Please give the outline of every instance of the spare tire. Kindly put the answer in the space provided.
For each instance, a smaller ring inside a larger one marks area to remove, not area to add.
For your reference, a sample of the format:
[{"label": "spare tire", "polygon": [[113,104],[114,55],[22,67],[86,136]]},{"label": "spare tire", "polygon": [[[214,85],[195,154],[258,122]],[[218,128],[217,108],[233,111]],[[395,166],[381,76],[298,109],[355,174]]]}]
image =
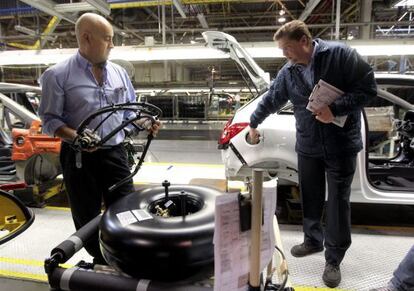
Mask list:
[{"label": "spare tire", "polygon": [[[179,185],[169,187],[169,199],[165,198],[165,189],[161,187],[150,188],[130,194],[111,205],[104,214],[100,223],[100,242],[102,254],[107,262],[118,270],[137,278],[143,278],[160,281],[176,281],[191,278],[199,278],[211,276],[214,268],[214,251],[213,242],[214,226],[215,198],[223,193],[216,190],[204,187],[187,185]],[[162,217],[156,214],[158,208],[171,203],[170,217]],[[183,209],[187,212],[185,216],[181,216]],[[180,204],[184,195],[185,205]]]}]

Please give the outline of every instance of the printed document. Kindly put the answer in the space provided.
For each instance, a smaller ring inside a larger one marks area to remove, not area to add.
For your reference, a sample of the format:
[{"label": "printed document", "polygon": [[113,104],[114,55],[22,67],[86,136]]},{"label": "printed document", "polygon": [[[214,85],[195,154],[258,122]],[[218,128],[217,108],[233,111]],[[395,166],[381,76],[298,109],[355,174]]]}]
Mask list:
[{"label": "printed document", "polygon": [[[308,104],[306,108],[307,109],[314,113],[324,107],[329,105],[333,102],[339,97],[345,93],[343,91],[328,83],[320,79],[313,89],[311,95],[309,96],[309,100]],[[347,117],[346,115],[344,116],[336,116],[332,122],[333,123],[338,126],[343,127],[346,121]]]},{"label": "printed document", "polygon": [[[250,264],[249,255],[251,240],[251,230],[240,232],[240,225],[238,199],[237,192],[216,197],[216,203],[215,226],[214,240],[215,264],[214,291],[247,291],[248,289]],[[264,222],[262,226],[261,257],[261,269],[264,269],[270,261],[274,252],[275,239],[273,225],[273,218],[276,206],[276,193],[274,189],[269,191],[263,190]]]}]

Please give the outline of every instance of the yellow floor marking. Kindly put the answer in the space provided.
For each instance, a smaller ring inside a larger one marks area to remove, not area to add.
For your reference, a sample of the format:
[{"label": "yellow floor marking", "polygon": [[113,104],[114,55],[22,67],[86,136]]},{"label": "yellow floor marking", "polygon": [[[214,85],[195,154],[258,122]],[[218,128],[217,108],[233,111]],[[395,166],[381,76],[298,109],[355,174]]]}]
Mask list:
[{"label": "yellow floor marking", "polygon": [[57,210],[66,211],[70,211],[70,208],[68,207],[62,207],[50,206],[46,206],[45,209],[52,210]]},{"label": "yellow floor marking", "polygon": [[27,279],[37,281],[47,282],[47,276],[45,273],[44,275],[34,274],[22,272],[16,272],[5,270],[1,270],[0,268],[0,276],[16,278],[23,279]]},{"label": "yellow floor marking", "polygon": [[[4,257],[0,257],[0,262],[13,264],[20,265],[43,267],[44,265],[44,261],[36,260],[23,259],[15,258]],[[73,265],[67,264],[61,264],[60,266],[65,268],[69,268],[73,267]]]},{"label": "yellow floor marking", "polygon": [[165,162],[145,162],[144,165],[153,166],[168,166],[187,167],[198,167],[217,168],[224,168],[224,165],[222,164],[207,164],[189,163],[179,163],[175,162],[171,163]]}]

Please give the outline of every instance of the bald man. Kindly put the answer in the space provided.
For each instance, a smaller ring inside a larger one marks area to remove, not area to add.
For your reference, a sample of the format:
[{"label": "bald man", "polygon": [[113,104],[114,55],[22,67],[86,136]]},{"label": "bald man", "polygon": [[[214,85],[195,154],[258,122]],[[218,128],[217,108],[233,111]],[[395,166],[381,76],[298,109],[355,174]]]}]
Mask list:
[{"label": "bald man", "polygon": [[[39,111],[43,124],[43,131],[52,136],[57,136],[63,139],[60,157],[65,184],[76,229],[80,228],[100,213],[102,198],[107,207],[121,197],[130,193],[134,190],[132,180],[122,186],[113,192],[109,193],[108,188],[130,174],[126,151],[122,144],[125,137],[123,130],[113,137],[106,143],[105,149],[95,149],[77,153],[70,146],[76,136],[76,130],[83,120],[98,109],[108,105],[127,102],[135,102],[136,98],[132,84],[125,70],[112,62],[107,61],[110,52],[113,47],[113,30],[110,24],[104,17],[91,13],[85,13],[77,21],[75,27],[77,40],[79,48],[77,54],[64,61],[49,68],[44,72],[40,79],[42,90],[42,96]],[[102,137],[119,125],[131,112],[126,113],[118,112],[105,121],[97,133]],[[98,233],[85,247],[94,258],[94,263],[104,263],[98,244]],[[150,131],[156,134],[160,125],[157,122]],[[91,123],[91,128],[95,127],[100,120],[96,120]],[[81,159],[81,166],[76,164]]]}]

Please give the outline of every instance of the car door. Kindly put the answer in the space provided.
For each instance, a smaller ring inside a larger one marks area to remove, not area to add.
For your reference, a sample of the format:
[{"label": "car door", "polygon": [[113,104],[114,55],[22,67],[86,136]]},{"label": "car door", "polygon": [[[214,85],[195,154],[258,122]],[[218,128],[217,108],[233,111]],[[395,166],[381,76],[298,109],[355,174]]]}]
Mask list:
[{"label": "car door", "polygon": [[414,78],[409,76],[395,76],[377,76],[378,88],[378,96],[366,105],[364,109],[364,120],[362,129],[364,140],[364,149],[358,157],[358,168],[354,184],[360,184],[360,191],[353,194],[352,199],[355,202],[384,203],[395,204],[414,204],[414,120],[406,120],[414,115]]}]

